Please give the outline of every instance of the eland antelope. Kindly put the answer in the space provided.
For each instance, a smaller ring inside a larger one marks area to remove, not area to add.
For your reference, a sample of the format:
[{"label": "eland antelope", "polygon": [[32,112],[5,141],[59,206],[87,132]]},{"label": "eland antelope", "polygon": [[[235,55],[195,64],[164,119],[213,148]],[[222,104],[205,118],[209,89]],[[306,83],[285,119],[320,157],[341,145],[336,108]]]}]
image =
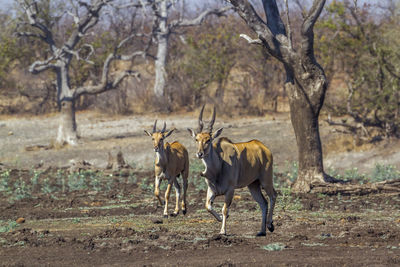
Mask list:
[{"label": "eland antelope", "polygon": [[[275,230],[272,219],[277,194],[273,186],[273,158],[271,152],[264,144],[257,140],[239,143],[234,143],[227,138],[223,137],[219,138],[216,142],[212,143],[221,133],[224,128],[220,128],[213,132],[213,125],[215,121],[216,112],[214,107],[212,118],[208,125],[207,129],[203,131],[204,124],[202,118],[204,108],[204,104],[199,115],[197,132],[190,128],[187,129],[196,142],[197,150],[196,156],[204,162],[205,170],[201,174],[205,179],[208,186],[206,202],[206,208],[218,221],[223,223],[219,234],[226,234],[226,220],[228,216],[228,212],[233,198],[235,189],[247,186],[250,191],[253,198],[259,205],[262,211],[262,219],[261,230],[256,236],[266,236],[266,225],[271,233]],[[222,218],[212,207],[215,196],[224,195],[224,204],[222,210]],[[268,211],[268,204],[262,193],[261,188],[264,189],[269,198],[269,214]]]},{"label": "eland antelope", "polygon": [[165,195],[164,217],[168,217],[168,203],[172,184],[174,185],[176,193],[176,202],[175,209],[171,216],[175,216],[179,214],[179,204],[181,193],[181,188],[177,180],[177,176],[181,175],[183,182],[182,212],[185,216],[187,209],[186,194],[188,185],[189,163],[188,153],[185,147],[178,142],[168,143],[169,142],[164,143],[164,139],[171,135],[175,128],[167,132],[165,122],[162,130],[157,132],[157,119],[154,124],[152,134],[145,130],[144,130],[146,134],[152,138],[155,154],[156,152],[155,167],[155,189],[154,193],[161,205],[163,205],[160,195],[160,190],[159,190],[161,179],[167,179],[168,183]]}]

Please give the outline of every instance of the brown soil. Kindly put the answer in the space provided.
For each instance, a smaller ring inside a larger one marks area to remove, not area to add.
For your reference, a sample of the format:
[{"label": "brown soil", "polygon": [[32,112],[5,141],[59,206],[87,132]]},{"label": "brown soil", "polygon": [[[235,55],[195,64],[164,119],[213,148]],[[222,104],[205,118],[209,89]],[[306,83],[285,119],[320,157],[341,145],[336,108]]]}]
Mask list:
[{"label": "brown soil", "polygon": [[[392,266],[400,264],[400,195],[331,196],[307,194],[295,196],[281,191],[279,195],[274,218],[275,231],[264,237],[254,237],[260,226],[260,211],[246,188],[237,191],[228,222],[228,236],[218,235],[220,225],[204,209],[205,192],[192,183],[189,189],[189,212],[184,216],[162,218],[162,208],[157,206],[151,190],[142,188],[143,179],[152,178],[152,172],[135,172],[137,184],[124,183],[116,172],[111,179],[117,180],[109,190],[96,191],[82,190],[62,193],[58,191],[46,195],[35,189],[29,198],[17,200],[3,193],[0,203],[0,219],[3,225],[22,217],[26,221],[0,233],[0,260],[3,265],[63,265],[121,265],[125,264],[137,266],[151,265],[158,266],[183,264],[193,266],[264,265],[385,265]],[[22,179],[29,185],[29,173],[21,170],[13,170],[10,175],[12,180]],[[57,169],[42,174],[41,180],[56,175]],[[222,207],[222,198],[217,198],[215,205],[218,210]],[[275,251],[267,250],[274,245],[279,248]],[[173,204],[169,206],[172,213]]]}]

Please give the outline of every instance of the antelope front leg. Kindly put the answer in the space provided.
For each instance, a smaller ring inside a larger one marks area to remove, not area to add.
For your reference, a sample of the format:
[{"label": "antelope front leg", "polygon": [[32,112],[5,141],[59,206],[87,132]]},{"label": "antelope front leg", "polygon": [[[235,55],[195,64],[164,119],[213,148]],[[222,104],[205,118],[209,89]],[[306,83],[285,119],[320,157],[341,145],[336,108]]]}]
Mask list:
[{"label": "antelope front leg", "polygon": [[222,220],[220,216],[219,216],[215,210],[213,210],[212,205],[216,196],[216,194],[212,191],[210,187],[208,187],[207,194],[206,203],[206,207],[207,211],[211,213],[219,222],[222,222]]},{"label": "antelope front leg", "polygon": [[168,202],[169,200],[172,182],[171,180],[168,180],[168,183],[167,188],[165,194],[165,199],[164,216],[166,218],[168,218]]},{"label": "antelope front leg", "polygon": [[159,176],[156,176],[155,179],[155,189],[154,193],[160,204],[162,207],[163,203],[162,200],[160,196],[160,180],[161,180]]},{"label": "antelope front leg", "polygon": [[173,214],[170,215],[172,216],[177,216],[179,213],[179,205],[181,192],[181,188],[176,178],[174,180],[174,185],[176,193],[176,202],[175,209]]},{"label": "antelope front leg", "polygon": [[224,204],[222,210],[223,219],[222,220],[222,224],[220,232],[220,234],[226,235],[226,218],[227,220],[230,205],[231,205],[234,193],[234,190],[230,191],[228,191],[225,195],[225,199]]}]

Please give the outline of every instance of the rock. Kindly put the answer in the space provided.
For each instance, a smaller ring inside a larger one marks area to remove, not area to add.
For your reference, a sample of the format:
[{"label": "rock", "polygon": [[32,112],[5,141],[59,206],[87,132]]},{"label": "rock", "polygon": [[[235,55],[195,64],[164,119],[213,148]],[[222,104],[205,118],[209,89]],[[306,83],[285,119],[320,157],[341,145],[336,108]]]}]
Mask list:
[{"label": "rock", "polygon": [[25,218],[21,217],[17,219],[16,222],[16,223],[21,224],[25,222]]}]

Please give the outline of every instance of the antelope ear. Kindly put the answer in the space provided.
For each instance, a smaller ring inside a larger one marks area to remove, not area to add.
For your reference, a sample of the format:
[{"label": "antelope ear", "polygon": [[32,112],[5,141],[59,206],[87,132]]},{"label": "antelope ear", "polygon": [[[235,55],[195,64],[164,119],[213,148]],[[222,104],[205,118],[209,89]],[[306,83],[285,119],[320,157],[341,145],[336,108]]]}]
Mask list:
[{"label": "antelope ear", "polygon": [[194,130],[190,128],[187,128],[187,129],[193,138],[197,137],[196,136],[196,134]]},{"label": "antelope ear", "polygon": [[151,134],[146,130],[143,131],[149,136],[152,136],[152,134]]},{"label": "antelope ear", "polygon": [[221,128],[217,129],[212,135],[213,140],[214,139],[218,137],[222,132],[223,128]]},{"label": "antelope ear", "polygon": [[166,138],[170,135],[171,135],[174,130],[176,130],[176,128],[174,128],[168,132],[164,137],[165,138]]}]

